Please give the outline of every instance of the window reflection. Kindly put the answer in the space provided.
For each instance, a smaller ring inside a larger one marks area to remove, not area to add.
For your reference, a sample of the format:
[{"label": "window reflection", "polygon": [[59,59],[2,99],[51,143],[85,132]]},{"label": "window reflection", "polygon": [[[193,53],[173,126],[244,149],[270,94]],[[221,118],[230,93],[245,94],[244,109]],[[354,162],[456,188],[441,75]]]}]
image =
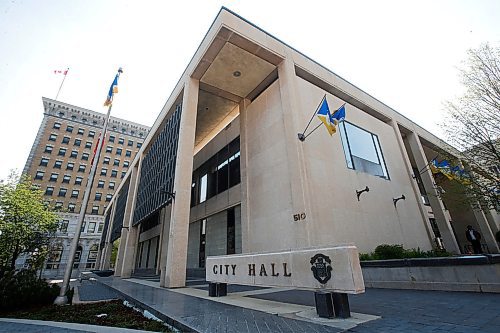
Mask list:
[{"label": "window reflection", "polygon": [[345,121],[339,124],[342,142],[347,165],[351,169],[388,179],[389,178],[382,152],[379,141],[378,136],[352,124]]},{"label": "window reflection", "polygon": [[240,162],[239,137],[223,148],[202,165],[193,172],[193,176],[191,198],[191,206],[194,206],[207,200],[214,196],[227,190],[231,187],[240,183]]}]

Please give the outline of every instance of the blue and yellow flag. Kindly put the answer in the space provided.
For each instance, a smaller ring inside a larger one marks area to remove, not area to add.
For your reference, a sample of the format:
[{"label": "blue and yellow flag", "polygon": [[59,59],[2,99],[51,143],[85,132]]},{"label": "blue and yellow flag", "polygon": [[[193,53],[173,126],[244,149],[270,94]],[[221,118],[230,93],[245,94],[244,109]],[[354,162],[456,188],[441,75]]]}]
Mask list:
[{"label": "blue and yellow flag", "polygon": [[345,104],[344,104],[335,112],[331,118],[331,122],[333,122],[336,127],[337,124],[345,119]]},{"label": "blue and yellow flag", "polygon": [[446,160],[439,162],[435,159],[433,159],[430,164],[431,173],[435,174],[440,173],[450,180],[455,180],[460,183],[468,186],[471,182],[470,176],[465,170],[458,166],[451,166],[449,162]]},{"label": "blue and yellow flag", "polygon": [[330,135],[333,135],[336,131],[335,123],[334,123],[332,115],[330,112],[328,104],[326,98],[326,94],[323,98],[323,99],[317,112],[317,115],[319,119],[323,122],[327,129]]},{"label": "blue and yellow flag", "polygon": [[325,95],[322,101],[316,114],[326,127],[330,135],[336,134],[336,127],[339,123],[345,119],[345,104],[343,105],[336,111],[332,114],[330,111]]},{"label": "blue and yellow flag", "polygon": [[118,80],[119,74],[116,74],[115,78],[113,81],[113,82],[110,87],[104,106],[108,106],[112,104],[113,97],[114,93],[118,93]]}]

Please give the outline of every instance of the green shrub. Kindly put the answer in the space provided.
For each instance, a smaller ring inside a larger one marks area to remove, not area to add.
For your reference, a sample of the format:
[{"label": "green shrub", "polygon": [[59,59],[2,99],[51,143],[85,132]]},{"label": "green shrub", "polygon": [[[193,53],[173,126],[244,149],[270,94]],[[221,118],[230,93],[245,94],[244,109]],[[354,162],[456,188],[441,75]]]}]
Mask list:
[{"label": "green shrub", "polygon": [[359,255],[360,261],[363,261],[374,260],[373,256],[371,255],[373,254],[367,253],[360,253]]},{"label": "green shrub", "polygon": [[391,259],[401,259],[405,258],[405,250],[402,245],[393,245],[383,244],[376,247],[374,252],[375,258],[376,259],[380,260]]},{"label": "green shrub", "polygon": [[11,271],[5,272],[4,276],[0,279],[0,311],[22,309],[28,308],[41,305],[50,304],[53,302],[59,293],[60,287],[54,284],[50,285],[44,280],[38,278],[35,271],[29,270],[22,270],[20,271]]},{"label": "green shrub", "polygon": [[375,248],[374,252],[370,253],[360,253],[359,257],[361,261],[376,260],[400,259],[413,258],[424,258],[443,257],[447,257],[453,255],[443,250],[435,249],[436,250],[423,251],[418,248],[406,249],[401,245],[394,245],[382,244]]}]

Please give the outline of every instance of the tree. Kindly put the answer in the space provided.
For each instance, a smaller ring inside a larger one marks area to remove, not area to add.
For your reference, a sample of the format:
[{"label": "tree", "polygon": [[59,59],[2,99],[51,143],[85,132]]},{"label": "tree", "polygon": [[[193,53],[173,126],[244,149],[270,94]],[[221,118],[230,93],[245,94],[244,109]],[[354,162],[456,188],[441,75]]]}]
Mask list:
[{"label": "tree", "polygon": [[116,264],[116,260],[118,255],[118,252],[120,244],[120,239],[116,239],[112,244],[112,249],[110,261],[111,267],[114,268]]},{"label": "tree", "polygon": [[29,177],[25,175],[21,177],[12,174],[6,182],[0,182],[0,277],[5,271],[14,269],[16,260],[22,253],[29,253],[33,262],[39,263],[44,261],[41,257],[46,255],[50,237],[57,229],[58,223],[58,217],[48,206],[44,204],[42,191],[37,188],[31,181]]},{"label": "tree", "polygon": [[470,185],[465,186],[464,190],[468,198],[474,202],[490,209],[499,209],[500,178],[500,47],[493,47],[488,44],[484,44],[479,47],[468,51],[468,57],[460,71],[462,82],[465,88],[465,92],[458,100],[446,103],[446,110],[447,114],[446,121],[443,125],[447,138],[451,144],[461,152],[461,159],[463,163],[470,172],[471,176]]}]

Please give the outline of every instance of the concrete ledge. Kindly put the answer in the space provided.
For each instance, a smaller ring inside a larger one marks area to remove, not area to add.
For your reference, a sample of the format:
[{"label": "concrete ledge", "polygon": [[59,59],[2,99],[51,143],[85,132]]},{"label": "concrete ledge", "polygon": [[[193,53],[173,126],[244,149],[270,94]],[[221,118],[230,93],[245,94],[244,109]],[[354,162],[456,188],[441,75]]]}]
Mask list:
[{"label": "concrete ledge", "polygon": [[136,307],[142,310],[146,310],[169,325],[183,332],[198,332],[197,330],[182,322],[174,319],[158,311],[152,307],[147,305],[128,295],[124,293],[119,290],[112,287],[102,281],[97,280],[97,282],[106,287],[112,290],[118,294],[122,300],[125,300]]},{"label": "concrete ledge", "polygon": [[500,293],[500,263],[492,263],[498,261],[498,256],[493,257],[485,256],[474,256],[467,258],[445,258],[427,259],[389,260],[374,262],[366,262],[362,263],[362,268],[365,286],[371,288],[411,289],[422,290],[459,291],[481,292]]},{"label": "concrete ledge", "polygon": [[444,266],[451,266],[474,265],[488,265],[500,263],[500,255],[493,255],[478,255],[472,256],[450,257],[426,258],[399,259],[383,260],[361,261],[361,267],[402,267],[406,266],[411,267]]}]

